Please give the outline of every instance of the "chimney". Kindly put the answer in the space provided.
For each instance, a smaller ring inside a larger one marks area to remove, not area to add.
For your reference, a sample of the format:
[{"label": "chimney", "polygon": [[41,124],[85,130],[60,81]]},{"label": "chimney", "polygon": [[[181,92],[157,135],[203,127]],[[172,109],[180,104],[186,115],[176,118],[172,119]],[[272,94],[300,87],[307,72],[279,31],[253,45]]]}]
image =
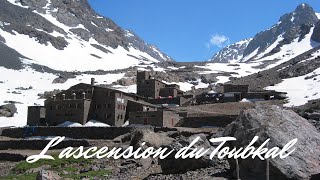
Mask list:
[{"label": "chimney", "polygon": [[76,100],[76,93],[74,93],[72,94],[73,100]]},{"label": "chimney", "polygon": [[53,101],[56,101],[56,95],[54,94],[52,98],[53,98]]},{"label": "chimney", "polygon": [[81,94],[83,95],[83,99],[86,99],[86,93],[84,92]]},{"label": "chimney", "polygon": [[95,78],[91,78],[91,85],[94,86],[95,82]]},{"label": "chimney", "polygon": [[62,94],[62,100],[65,100],[66,99],[66,95],[64,94]]}]

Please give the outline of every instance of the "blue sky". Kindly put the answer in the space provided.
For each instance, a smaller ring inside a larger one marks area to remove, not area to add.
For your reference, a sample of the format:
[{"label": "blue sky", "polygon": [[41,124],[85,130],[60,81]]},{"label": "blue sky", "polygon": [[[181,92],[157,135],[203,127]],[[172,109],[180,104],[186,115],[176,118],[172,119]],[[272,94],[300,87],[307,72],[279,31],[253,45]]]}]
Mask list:
[{"label": "blue sky", "polygon": [[257,33],[268,28],[277,22],[282,15],[292,11],[300,4],[307,3],[313,7],[316,12],[320,12],[320,0],[270,0],[266,1],[252,0],[149,0],[89,0],[92,7],[100,14],[110,18],[123,28],[132,30],[148,43],[156,45],[164,52],[177,61],[202,61],[207,60],[212,57],[215,53],[228,43],[233,43],[246,38],[252,37]]}]

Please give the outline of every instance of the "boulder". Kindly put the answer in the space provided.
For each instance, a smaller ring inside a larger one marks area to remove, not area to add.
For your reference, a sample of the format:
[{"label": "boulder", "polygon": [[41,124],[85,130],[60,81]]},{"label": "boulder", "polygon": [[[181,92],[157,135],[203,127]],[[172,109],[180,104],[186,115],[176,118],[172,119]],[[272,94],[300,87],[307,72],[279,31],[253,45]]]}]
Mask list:
[{"label": "boulder", "polygon": [[36,180],[61,180],[62,178],[54,172],[52,171],[45,170],[41,170],[37,175]]},{"label": "boulder", "polygon": [[13,117],[16,112],[17,114],[17,109],[15,105],[13,104],[8,104],[0,106],[0,117]]},{"label": "boulder", "polygon": [[145,146],[149,147],[160,148],[161,146],[168,145],[174,141],[174,139],[169,137],[164,134],[156,133],[150,130],[144,129],[140,129],[142,130],[137,130],[132,133],[132,138],[130,144],[132,146],[137,149],[138,148],[139,148],[144,141],[146,144]]},{"label": "boulder", "polygon": [[[308,121],[292,111],[283,109],[277,106],[267,106],[259,105],[254,109],[247,109],[242,112],[236,121],[227,126],[223,135],[237,138],[237,141],[233,141],[228,145],[231,147],[246,147],[255,136],[259,136],[259,140],[253,145],[258,147],[270,137],[268,148],[276,147],[283,148],[285,144],[298,137],[298,143],[293,147],[297,149],[286,158],[282,159],[278,157],[273,159],[269,159],[270,164],[269,169],[270,179],[320,179],[320,134]],[[256,158],[254,159],[248,158],[244,160],[239,158],[240,175],[241,179],[265,179],[266,170],[266,162]],[[235,169],[235,160],[230,160],[231,169]]]}]

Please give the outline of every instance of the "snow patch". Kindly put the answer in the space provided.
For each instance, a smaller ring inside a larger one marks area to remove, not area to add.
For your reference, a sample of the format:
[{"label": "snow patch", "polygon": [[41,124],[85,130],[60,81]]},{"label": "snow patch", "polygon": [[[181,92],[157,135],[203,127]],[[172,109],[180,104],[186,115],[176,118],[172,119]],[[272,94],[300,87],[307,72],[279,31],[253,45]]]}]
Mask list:
[{"label": "snow patch", "polygon": [[287,79],[285,79],[280,83],[274,86],[267,87],[266,89],[270,90],[274,90],[282,92],[287,92],[288,94],[287,95],[289,99],[289,103],[286,104],[286,106],[299,106],[304,104],[311,100],[317,99],[320,98],[320,67],[313,72],[306,75]]},{"label": "snow patch", "polygon": [[18,1],[20,0],[7,0],[8,2],[14,5],[19,6],[23,8],[28,8],[28,6],[24,6]]}]

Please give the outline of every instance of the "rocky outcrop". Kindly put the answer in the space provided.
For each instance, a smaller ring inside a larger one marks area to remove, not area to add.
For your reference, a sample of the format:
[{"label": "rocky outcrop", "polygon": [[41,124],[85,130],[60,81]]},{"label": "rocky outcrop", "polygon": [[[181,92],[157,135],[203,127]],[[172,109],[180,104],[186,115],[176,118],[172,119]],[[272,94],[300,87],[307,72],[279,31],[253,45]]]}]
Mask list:
[{"label": "rocky outcrop", "polygon": [[320,42],[320,20],[315,26],[312,37],[311,36],[312,40],[319,42]]},{"label": "rocky outcrop", "polygon": [[0,106],[0,117],[13,117],[16,112],[17,114],[17,109],[15,105],[13,104],[8,104]]},{"label": "rocky outcrop", "polygon": [[52,171],[45,170],[41,170],[37,175],[36,180],[61,180],[62,178],[54,172]]},{"label": "rocky outcrop", "polygon": [[142,129],[143,130],[138,130],[132,133],[132,138],[130,144],[132,146],[135,148],[136,148],[140,147],[143,142],[146,142],[145,147],[149,147],[160,148],[161,146],[168,145],[173,142],[174,139],[169,137],[164,134],[162,134],[156,133],[150,130],[146,130]]},{"label": "rocky outcrop", "polygon": [[[320,177],[320,135],[315,128],[309,122],[292,111],[283,109],[277,106],[258,106],[254,109],[250,109],[244,110],[236,121],[228,126],[225,131],[223,136],[230,136],[238,139],[229,145],[233,147],[246,147],[255,136],[260,136],[259,140],[253,145],[258,147],[266,140],[270,137],[269,148],[276,147],[283,148],[285,144],[298,137],[298,143],[293,147],[297,149],[288,157],[282,160],[278,157],[274,159],[270,159],[270,179],[316,179]],[[246,179],[250,178],[259,179],[264,179],[266,172],[266,162],[262,161],[257,158],[254,159],[248,158],[244,160],[239,160],[240,172],[241,179]],[[234,163],[230,162],[232,165],[232,170],[234,167]]]}]

